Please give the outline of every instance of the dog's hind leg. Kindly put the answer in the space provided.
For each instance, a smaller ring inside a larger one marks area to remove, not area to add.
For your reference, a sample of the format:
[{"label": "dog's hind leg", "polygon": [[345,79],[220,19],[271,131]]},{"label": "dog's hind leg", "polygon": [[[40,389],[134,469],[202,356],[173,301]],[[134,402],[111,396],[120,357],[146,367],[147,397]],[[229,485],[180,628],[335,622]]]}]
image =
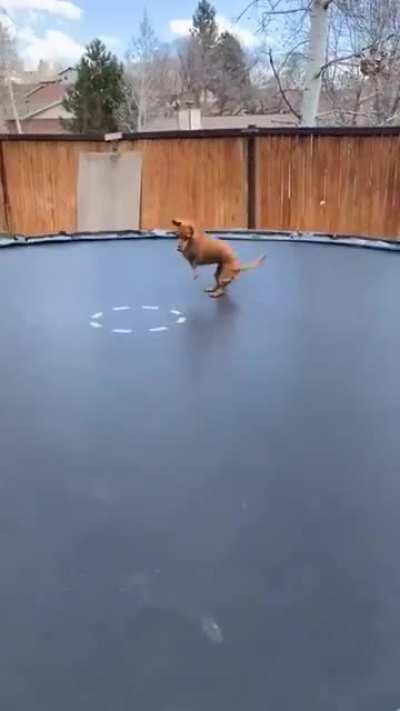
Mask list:
[{"label": "dog's hind leg", "polygon": [[216,283],[215,285],[205,289],[206,294],[207,293],[212,294],[217,291],[220,287],[220,285],[219,280],[222,268],[221,264],[219,264],[215,272],[215,277]]},{"label": "dog's hind leg", "polygon": [[238,275],[240,272],[229,264],[225,264],[220,272],[218,280],[218,284],[220,288],[225,289]]},{"label": "dog's hind leg", "polygon": [[226,289],[233,280],[236,279],[239,274],[239,269],[235,268],[230,265],[225,264],[220,271],[218,277],[218,288],[212,291],[209,295],[213,298],[218,298],[224,295]]}]

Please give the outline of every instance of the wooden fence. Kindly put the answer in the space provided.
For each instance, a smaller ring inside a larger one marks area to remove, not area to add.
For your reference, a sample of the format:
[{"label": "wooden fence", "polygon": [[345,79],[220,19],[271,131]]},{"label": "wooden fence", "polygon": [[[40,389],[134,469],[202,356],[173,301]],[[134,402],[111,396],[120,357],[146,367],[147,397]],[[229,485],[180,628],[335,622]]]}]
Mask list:
[{"label": "wooden fence", "polygon": [[[249,228],[276,230],[305,230],[400,239],[400,129],[326,129],[304,130],[288,129],[141,134],[126,136],[120,145],[120,151],[140,151],[143,155],[141,228],[170,228],[172,216],[186,216],[196,219],[199,226],[212,229]],[[79,155],[80,151],[110,151],[110,145],[99,138],[63,136],[0,136],[0,231],[32,235],[64,231],[73,233],[77,228],[77,186]]]}]

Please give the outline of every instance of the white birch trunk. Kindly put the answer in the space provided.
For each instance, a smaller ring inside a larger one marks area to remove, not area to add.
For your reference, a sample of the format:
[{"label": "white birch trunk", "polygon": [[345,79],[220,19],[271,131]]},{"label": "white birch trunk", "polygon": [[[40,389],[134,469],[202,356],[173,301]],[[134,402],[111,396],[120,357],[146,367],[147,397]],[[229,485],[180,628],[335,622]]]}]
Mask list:
[{"label": "white birch trunk", "polygon": [[144,111],[142,98],[141,98],[138,105],[137,127],[137,129],[140,133],[143,129],[144,125]]},{"label": "white birch trunk", "polygon": [[325,0],[313,0],[311,12],[310,25],[308,57],[301,109],[301,114],[302,118],[301,123],[302,126],[315,126],[318,111],[322,80],[321,73],[321,67],[325,64],[328,38],[329,20],[329,7],[330,3]]},{"label": "white birch trunk", "polygon": [[150,76],[147,68],[144,64],[140,69],[139,91],[138,92],[139,96],[138,107],[138,131],[144,130],[147,123],[148,105],[148,98],[150,82]]},{"label": "white birch trunk", "polygon": [[144,90],[145,92],[143,73],[143,66],[140,69],[141,74],[139,79],[138,100],[138,118],[137,116],[138,131],[141,132],[143,128],[144,122]]}]

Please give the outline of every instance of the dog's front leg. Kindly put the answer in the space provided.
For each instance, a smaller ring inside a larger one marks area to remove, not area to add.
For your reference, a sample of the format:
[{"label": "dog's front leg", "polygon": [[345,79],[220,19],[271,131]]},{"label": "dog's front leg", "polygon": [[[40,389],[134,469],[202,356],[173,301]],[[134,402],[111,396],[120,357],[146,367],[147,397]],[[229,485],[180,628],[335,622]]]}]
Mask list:
[{"label": "dog's front leg", "polygon": [[193,278],[195,281],[198,277],[197,269],[197,265],[195,261],[192,261],[191,264],[193,276]]},{"label": "dog's front leg", "polygon": [[197,266],[196,258],[190,255],[186,255],[186,257],[192,269],[193,277],[194,280],[198,278],[197,269],[198,264]]}]

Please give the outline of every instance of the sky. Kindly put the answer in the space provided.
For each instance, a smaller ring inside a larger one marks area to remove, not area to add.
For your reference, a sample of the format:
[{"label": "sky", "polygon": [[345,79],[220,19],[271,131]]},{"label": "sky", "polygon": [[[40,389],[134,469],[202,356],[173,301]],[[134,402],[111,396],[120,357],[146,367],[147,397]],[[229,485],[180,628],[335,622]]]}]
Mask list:
[{"label": "sky", "polygon": [[[122,57],[129,44],[130,38],[137,33],[139,23],[145,9],[160,40],[169,41],[187,33],[197,0],[110,0],[18,0],[0,0],[0,21],[9,27],[11,32],[17,39],[20,53],[27,68],[35,68],[40,59],[57,62],[66,65],[77,62],[86,44],[95,37],[100,37],[112,51]],[[255,25],[254,19],[242,19],[238,24],[235,19],[246,6],[246,0],[218,0],[213,3],[217,11],[217,19],[221,30],[227,29],[234,32],[246,47],[253,47],[257,41],[257,37],[254,33]]]}]

